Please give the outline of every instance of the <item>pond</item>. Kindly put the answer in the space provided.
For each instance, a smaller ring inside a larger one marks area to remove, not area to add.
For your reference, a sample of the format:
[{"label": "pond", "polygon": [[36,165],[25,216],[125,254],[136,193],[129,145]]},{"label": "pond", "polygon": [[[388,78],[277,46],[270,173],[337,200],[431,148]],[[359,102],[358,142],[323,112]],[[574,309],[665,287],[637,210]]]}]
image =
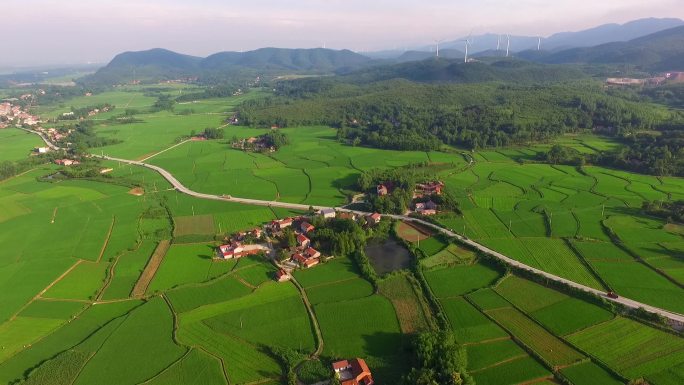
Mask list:
[{"label": "pond", "polygon": [[409,250],[395,239],[390,238],[388,239],[374,239],[369,242],[365,248],[365,252],[377,274],[382,275],[399,270],[410,268],[411,264],[412,256]]}]

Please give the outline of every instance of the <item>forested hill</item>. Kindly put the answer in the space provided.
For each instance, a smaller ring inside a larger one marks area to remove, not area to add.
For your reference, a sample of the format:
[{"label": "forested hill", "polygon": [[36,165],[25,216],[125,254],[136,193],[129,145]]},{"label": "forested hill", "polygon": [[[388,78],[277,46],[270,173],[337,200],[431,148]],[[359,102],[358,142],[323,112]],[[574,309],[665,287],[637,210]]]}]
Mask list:
[{"label": "forested hill", "polygon": [[[573,63],[633,65],[649,71],[659,71],[684,70],[684,27],[678,27],[662,31],[626,42],[618,42],[605,44],[589,48],[577,48],[541,56],[535,59],[545,63]],[[527,53],[521,54],[526,57]]]},{"label": "forested hill", "polygon": [[361,84],[378,81],[400,78],[420,82],[476,83],[497,81],[526,83],[570,80],[579,79],[588,77],[581,70],[573,66],[555,65],[546,65],[512,59],[498,59],[489,63],[476,61],[464,64],[463,59],[433,58],[421,61],[404,63],[394,65],[376,66],[360,70],[341,77],[344,81]]},{"label": "forested hill", "polygon": [[563,133],[596,128],[607,134],[619,135],[629,132],[654,128],[671,118],[671,113],[665,108],[646,103],[639,103],[608,94],[599,82],[580,81],[538,84],[514,84],[492,83],[436,85],[397,80],[361,85],[340,82],[333,79],[308,79],[279,83],[275,97],[245,103],[240,110],[241,120],[250,126],[288,126],[322,124],[337,127],[339,138],[352,144],[404,150],[437,150],[442,144],[457,145],[470,148],[493,147],[544,140]]},{"label": "forested hill", "polygon": [[320,74],[331,73],[342,70],[347,71],[359,68],[370,63],[371,59],[348,50],[312,49],[294,49],[264,48],[253,51],[243,52],[222,52],[203,58],[185,55],[162,49],[123,53],[116,56],[110,63],[93,74],[80,80],[84,84],[110,85],[130,83],[134,80],[149,82],[195,77],[208,82],[240,76],[255,76],[259,74],[285,74],[303,72]]}]

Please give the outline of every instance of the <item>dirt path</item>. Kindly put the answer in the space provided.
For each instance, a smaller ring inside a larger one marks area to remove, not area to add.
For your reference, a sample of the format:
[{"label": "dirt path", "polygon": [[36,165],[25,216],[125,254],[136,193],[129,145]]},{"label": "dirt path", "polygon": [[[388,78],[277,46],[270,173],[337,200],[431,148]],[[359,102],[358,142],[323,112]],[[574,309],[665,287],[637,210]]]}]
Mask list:
[{"label": "dirt path", "polygon": [[316,336],[317,348],[311,356],[312,359],[317,359],[323,351],[324,342],[320,326],[312,306],[304,289],[299,283],[294,276],[291,276],[291,281],[296,287],[299,291],[302,299],[308,312],[313,325]]},{"label": "dirt path", "polygon": [[116,220],[116,217],[113,217],[112,222],[109,229],[103,245],[101,249],[100,253],[96,261],[96,263],[100,263],[110,239]]},{"label": "dirt path", "polygon": [[185,140],[180,142],[165,149],[142,158],[143,159],[139,159],[140,163],[148,160],[156,156],[173,149],[187,142],[191,141],[191,139],[187,139]]},{"label": "dirt path", "polygon": [[132,297],[137,298],[142,298],[150,284],[163,260],[170,246],[170,240],[162,240],[158,245],[133,289],[132,293]]}]

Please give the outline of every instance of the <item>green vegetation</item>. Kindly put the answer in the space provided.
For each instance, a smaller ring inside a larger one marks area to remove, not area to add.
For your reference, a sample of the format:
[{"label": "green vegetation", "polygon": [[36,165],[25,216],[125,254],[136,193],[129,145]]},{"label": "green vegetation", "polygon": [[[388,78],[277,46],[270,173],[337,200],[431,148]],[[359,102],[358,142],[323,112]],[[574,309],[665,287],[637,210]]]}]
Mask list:
[{"label": "green vegetation", "polygon": [[423,333],[417,336],[412,347],[415,351],[415,365],[411,372],[403,380],[405,384],[428,385],[437,383],[447,385],[471,384],[473,380],[465,373],[466,365],[466,357],[465,350],[457,344],[452,334],[447,332],[439,333]]}]

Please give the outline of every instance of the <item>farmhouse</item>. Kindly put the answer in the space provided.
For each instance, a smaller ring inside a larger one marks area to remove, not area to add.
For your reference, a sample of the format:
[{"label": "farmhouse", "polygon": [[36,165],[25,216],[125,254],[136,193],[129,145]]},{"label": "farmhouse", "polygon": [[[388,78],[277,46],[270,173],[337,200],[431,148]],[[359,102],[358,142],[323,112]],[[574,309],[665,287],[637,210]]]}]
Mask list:
[{"label": "farmhouse", "polygon": [[79,165],[80,163],[80,162],[76,160],[66,159],[57,159],[56,161],[55,159],[55,164],[60,165],[66,166]]},{"label": "farmhouse", "polygon": [[382,218],[381,214],[377,213],[375,213],[368,216],[368,220],[370,224],[376,224],[380,223],[381,218]]},{"label": "farmhouse", "polygon": [[39,147],[35,149],[35,152],[39,154],[43,154],[48,153],[50,149],[47,147]]},{"label": "farmhouse", "polygon": [[219,246],[218,250],[218,254],[219,258],[226,259],[233,259],[240,258],[247,255],[254,255],[260,253],[262,250],[262,248],[256,245],[244,245],[239,242],[233,242],[228,245],[223,245]]},{"label": "farmhouse", "polygon": [[302,234],[298,234],[296,238],[297,242],[297,243],[299,246],[304,248],[309,247],[311,242],[309,238]]},{"label": "farmhouse", "polygon": [[280,231],[288,227],[291,227],[294,221],[293,218],[284,218],[286,219],[272,221],[270,225],[271,229],[271,230],[275,232]]},{"label": "farmhouse", "polygon": [[384,196],[388,194],[388,190],[386,186],[383,184],[379,184],[376,189],[377,191],[377,195],[380,196]]},{"label": "farmhouse", "polygon": [[441,195],[444,187],[444,183],[440,181],[434,181],[426,183],[420,183],[416,185],[415,196],[418,197],[428,195]]},{"label": "farmhouse", "polygon": [[304,233],[308,233],[314,231],[315,229],[315,227],[309,223],[305,221],[303,222],[302,222],[300,226],[300,230]]},{"label": "farmhouse", "polygon": [[300,265],[300,266],[304,268],[308,268],[316,265],[320,263],[320,259],[318,258],[309,258],[301,253],[297,253],[293,255],[292,260]]},{"label": "farmhouse", "polygon": [[365,361],[359,357],[351,360],[346,360],[335,362],[331,365],[336,376],[339,378],[341,385],[373,385],[374,381],[371,373]]},{"label": "farmhouse", "polygon": [[280,269],[276,272],[275,277],[277,282],[283,282],[288,281],[292,278],[291,277],[288,272],[283,269]]},{"label": "farmhouse", "polygon": [[321,209],[319,213],[323,218],[328,219],[332,219],[336,217],[336,213],[334,209]]},{"label": "farmhouse", "polygon": [[320,257],[321,255],[321,253],[315,249],[311,247],[307,247],[304,251],[304,256],[308,259],[316,259]]},{"label": "farmhouse", "polygon": [[431,200],[430,200],[426,202],[419,202],[415,204],[415,212],[422,215],[435,215],[437,212],[437,204],[435,203]]}]

